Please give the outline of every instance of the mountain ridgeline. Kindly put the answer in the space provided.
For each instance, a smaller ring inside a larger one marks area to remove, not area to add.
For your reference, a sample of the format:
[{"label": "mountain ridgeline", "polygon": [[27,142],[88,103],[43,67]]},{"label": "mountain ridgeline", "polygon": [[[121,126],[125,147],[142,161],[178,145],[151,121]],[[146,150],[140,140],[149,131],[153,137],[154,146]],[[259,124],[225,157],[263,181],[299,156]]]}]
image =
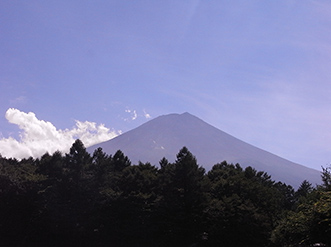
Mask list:
[{"label": "mountain ridgeline", "polygon": [[302,181],[307,180],[314,185],[321,183],[320,172],[316,170],[297,164],[287,160],[244,142],[214,127],[200,119],[188,113],[181,114],[171,114],[158,117],[136,128],[108,141],[93,146],[87,149],[91,154],[96,148],[100,147],[108,154],[113,154],[119,149],[128,156],[132,163],[137,164],[139,161],[144,162],[149,162],[154,165],[158,164],[160,160],[164,157],[170,161],[174,161],[176,153],[185,145],[195,156],[199,164],[203,166],[206,170],[210,170],[214,164],[224,161],[235,164],[238,163],[243,167],[251,166],[257,170],[264,171],[271,175],[274,180],[281,181],[294,187],[298,188]]},{"label": "mountain ridgeline", "polygon": [[[157,118],[104,144],[90,152],[79,139],[74,142],[68,153],[64,154],[58,151],[53,154],[46,153],[41,157],[18,160],[5,158],[0,155],[0,232],[1,246],[90,246],[139,247],[160,246],[189,247],[194,246],[211,247],[218,246],[231,247],[235,246],[258,247],[331,246],[331,166],[323,169],[316,182],[309,176],[316,171],[290,162],[241,141],[213,127],[192,115],[186,113],[181,115],[173,114]],[[293,188],[290,184],[296,185],[293,178],[302,179],[298,188]],[[288,177],[281,175],[291,172]],[[290,182],[283,182],[286,177]]]}]

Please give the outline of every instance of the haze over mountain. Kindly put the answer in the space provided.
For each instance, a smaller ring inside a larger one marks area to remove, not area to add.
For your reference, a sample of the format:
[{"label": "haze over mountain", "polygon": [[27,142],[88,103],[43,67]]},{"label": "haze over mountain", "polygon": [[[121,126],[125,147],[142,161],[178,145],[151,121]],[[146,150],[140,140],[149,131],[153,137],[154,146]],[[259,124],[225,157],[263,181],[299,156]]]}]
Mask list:
[{"label": "haze over mountain", "polygon": [[199,164],[204,167],[207,171],[211,169],[213,165],[221,162],[225,160],[229,163],[238,163],[243,167],[251,166],[259,171],[264,171],[271,175],[273,180],[280,181],[293,186],[297,188],[303,180],[307,180],[314,185],[321,183],[320,171],[297,164],[244,142],[214,127],[200,119],[188,113],[182,114],[171,114],[158,117],[132,130],[122,134],[111,140],[89,147],[88,151],[92,153],[96,148],[101,147],[103,151],[109,154],[113,154],[118,150],[123,151],[129,158],[133,164],[138,164],[139,161],[144,162],[149,162],[154,165],[158,165],[159,161],[165,156],[171,163],[176,159],[176,155],[184,145],[195,155]]}]

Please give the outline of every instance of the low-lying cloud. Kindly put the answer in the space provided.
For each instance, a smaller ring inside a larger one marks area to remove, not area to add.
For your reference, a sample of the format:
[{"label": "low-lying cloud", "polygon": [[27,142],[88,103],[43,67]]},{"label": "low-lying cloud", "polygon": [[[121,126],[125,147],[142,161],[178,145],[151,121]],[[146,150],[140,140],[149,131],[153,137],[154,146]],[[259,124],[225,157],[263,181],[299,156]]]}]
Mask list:
[{"label": "low-lying cloud", "polygon": [[64,130],[58,129],[50,122],[42,120],[39,120],[33,112],[26,113],[13,108],[7,110],[5,117],[10,123],[15,124],[23,131],[20,134],[20,140],[11,137],[0,139],[0,153],[3,157],[20,159],[25,158],[32,157],[36,158],[42,156],[45,152],[54,153],[55,151],[68,152],[73,143],[76,139],[80,139],[86,147],[111,139],[121,133],[110,129],[101,124],[97,125],[96,123],[87,121],[83,122],[76,120],[76,126],[71,129],[66,129]]}]

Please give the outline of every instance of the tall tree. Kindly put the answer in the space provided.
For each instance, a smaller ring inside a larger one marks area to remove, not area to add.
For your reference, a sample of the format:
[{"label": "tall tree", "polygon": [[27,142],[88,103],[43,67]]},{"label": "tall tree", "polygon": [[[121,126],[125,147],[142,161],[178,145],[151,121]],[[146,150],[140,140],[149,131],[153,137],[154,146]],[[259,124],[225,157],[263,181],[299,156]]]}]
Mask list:
[{"label": "tall tree", "polygon": [[295,192],[294,196],[296,204],[298,205],[304,202],[307,198],[314,190],[313,186],[312,185],[309,181],[305,180],[300,184],[300,185],[296,192]]},{"label": "tall tree", "polygon": [[124,155],[124,153],[120,150],[118,150],[114,155],[112,159],[112,164],[111,164],[113,172],[120,172],[127,167],[131,165],[131,162],[128,157]]},{"label": "tall tree", "polygon": [[202,218],[206,200],[206,195],[205,170],[197,164],[197,160],[189,150],[184,146],[177,155],[177,159],[173,165],[167,164],[161,167],[160,177],[163,182],[161,205],[160,211],[163,216],[161,228],[167,241],[180,245],[194,243],[203,232],[203,224]]},{"label": "tall tree", "polygon": [[73,144],[68,154],[66,154],[66,170],[70,178],[71,176],[73,180],[78,180],[84,177],[86,171],[91,163],[91,158],[89,153],[87,152],[85,147],[81,140],[77,139]]},{"label": "tall tree", "polygon": [[321,189],[328,191],[331,191],[331,165],[328,167],[322,167],[322,171],[321,176],[323,184],[321,185]]}]

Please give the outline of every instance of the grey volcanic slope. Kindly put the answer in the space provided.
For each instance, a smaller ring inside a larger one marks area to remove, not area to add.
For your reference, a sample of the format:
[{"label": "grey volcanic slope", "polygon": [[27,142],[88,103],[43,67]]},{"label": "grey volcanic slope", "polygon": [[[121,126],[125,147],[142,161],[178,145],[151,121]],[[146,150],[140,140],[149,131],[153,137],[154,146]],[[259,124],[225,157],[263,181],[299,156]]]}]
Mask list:
[{"label": "grey volcanic slope", "polygon": [[117,150],[121,150],[126,155],[127,155],[133,164],[138,164],[139,161],[144,162],[149,162],[155,166],[165,156],[171,163],[176,159],[176,155],[184,145],[195,155],[199,164],[204,167],[207,171],[211,169],[214,164],[219,163],[225,160],[229,163],[238,163],[243,167],[251,166],[260,171],[264,171],[271,175],[273,180],[280,181],[298,188],[302,181],[306,179],[314,185],[321,183],[320,172],[316,170],[294,163],[275,155],[251,145],[240,140],[212,126],[198,118],[188,113],[181,114],[171,114],[158,117],[136,128],[108,141],[93,146],[87,149],[91,154],[96,148],[100,147],[108,154],[114,154]]}]

